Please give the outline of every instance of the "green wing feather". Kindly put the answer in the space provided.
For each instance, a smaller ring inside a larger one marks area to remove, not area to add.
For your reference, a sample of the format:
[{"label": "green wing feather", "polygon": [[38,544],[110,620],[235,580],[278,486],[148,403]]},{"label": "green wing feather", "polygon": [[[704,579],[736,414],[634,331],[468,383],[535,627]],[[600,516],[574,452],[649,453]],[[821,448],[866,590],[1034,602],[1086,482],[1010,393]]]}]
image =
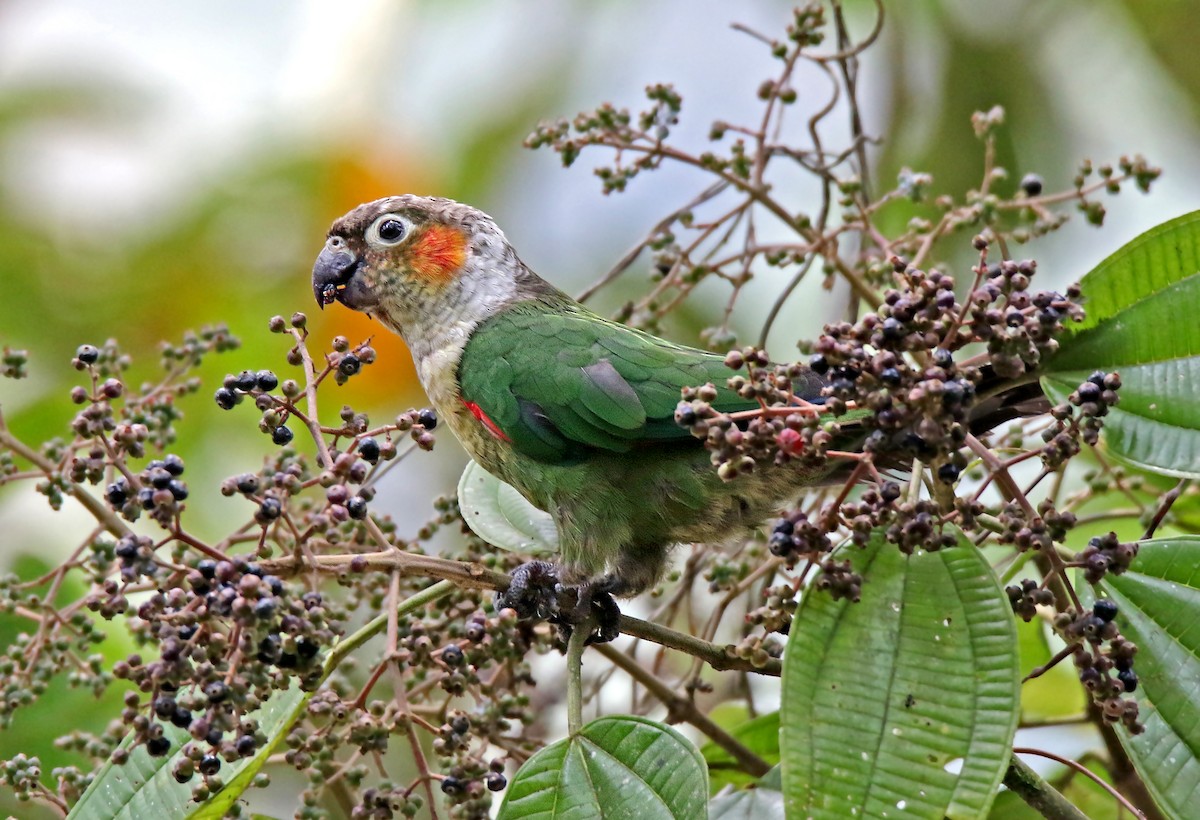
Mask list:
[{"label": "green wing feather", "polygon": [[718,355],[672,343],[606,320],[574,304],[556,304],[528,300],[490,317],[476,329],[463,352],[458,375],[464,401],[476,404],[511,441],[516,450],[544,462],[574,461],[595,451],[626,452],[639,447],[694,441],[688,431],[673,422],[682,387],[712,382],[721,392],[715,406],[725,412],[756,406],[724,387],[732,373]]}]

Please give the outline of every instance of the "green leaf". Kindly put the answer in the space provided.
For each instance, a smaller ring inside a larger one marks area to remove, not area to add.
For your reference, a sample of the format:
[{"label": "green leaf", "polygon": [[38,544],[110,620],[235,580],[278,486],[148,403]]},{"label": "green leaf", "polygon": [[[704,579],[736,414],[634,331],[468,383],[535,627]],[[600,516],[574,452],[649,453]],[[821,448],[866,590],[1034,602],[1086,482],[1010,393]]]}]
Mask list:
[{"label": "green leaf", "polygon": [[1059,351],[1044,365],[1043,389],[1060,403],[1094,370],[1118,371],[1122,379],[1120,402],[1105,419],[1105,443],[1116,456],[1145,469],[1176,476],[1200,477],[1200,370],[1200,246],[1200,211],[1185,215],[1146,232],[1108,257],[1081,280],[1088,317],[1061,337]]},{"label": "green leaf", "polygon": [[[1135,766],[1161,808],[1174,817],[1194,817],[1200,782],[1200,701],[1196,696],[1200,672],[1200,536],[1187,536],[1142,542],[1133,569],[1119,576],[1108,576],[1100,586],[1104,593],[1118,604],[1117,623],[1123,635],[1139,647],[1134,666],[1139,678],[1138,689],[1130,696],[1136,699],[1146,731],[1136,736],[1119,727],[1117,731]],[[1091,588],[1080,582],[1080,593],[1090,600]]]},{"label": "green leaf", "polygon": [[577,735],[559,741],[539,751],[520,768],[509,786],[499,813],[500,820],[544,820],[593,818],[643,820],[670,819],[693,820],[707,816],[708,779],[702,756],[688,740],[671,728],[639,716],[602,717],[584,726]]},{"label": "green leaf", "polygon": [[[783,784],[789,816],[825,818],[864,817],[978,817],[986,815],[1006,767],[1018,716],[1018,660],[1016,628],[1007,599],[989,565],[965,537],[953,548],[905,557],[877,533],[865,549],[843,548],[837,553],[864,576],[861,601],[855,604],[809,588],[795,618],[783,664],[782,745]],[[962,759],[959,772],[947,771],[947,764]]]},{"label": "green leaf", "polygon": [[[174,764],[181,756],[180,747],[191,739],[186,731],[169,725],[164,726],[164,734],[171,742],[175,754],[152,758],[142,745],[132,751],[126,764],[120,766],[107,762],[67,817],[82,820],[136,820],[140,818],[206,820],[220,818],[245,790],[289,728],[301,714],[310,696],[293,680],[291,687],[272,696],[253,714],[269,740],[254,756],[223,765],[220,773],[225,782],[224,788],[203,803],[194,803],[191,794],[192,786],[200,781],[199,775],[189,784],[177,783],[172,774]],[[129,748],[132,736],[121,743],[122,748]]]},{"label": "green leaf", "polygon": [[535,555],[556,553],[558,549],[557,529],[550,515],[529,503],[515,488],[492,475],[472,460],[464,470],[458,485],[459,504],[464,519],[476,535],[498,548],[521,553]]},{"label": "green leaf", "polygon": [[[779,732],[780,726],[780,715],[777,711],[740,722],[727,729],[733,737],[773,767],[780,762]],[[756,778],[740,769],[730,753],[717,744],[710,741],[704,744],[700,750],[708,766],[711,790],[715,794],[728,785],[741,788],[755,782]]]}]

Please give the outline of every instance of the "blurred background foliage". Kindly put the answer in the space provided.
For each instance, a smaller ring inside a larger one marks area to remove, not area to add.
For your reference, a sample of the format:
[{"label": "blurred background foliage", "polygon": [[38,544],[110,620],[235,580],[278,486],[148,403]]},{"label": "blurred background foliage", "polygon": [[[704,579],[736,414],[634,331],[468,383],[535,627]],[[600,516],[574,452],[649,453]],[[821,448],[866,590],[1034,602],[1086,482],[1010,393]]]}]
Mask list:
[{"label": "blurred background foliage", "polygon": [[[209,398],[223,374],[245,368],[287,370],[281,340],[265,332],[268,317],[304,309],[319,340],[341,333],[357,340],[382,330],[360,314],[314,307],[307,276],[330,220],[362,201],[406,191],[462,198],[494,214],[532,268],[574,292],[604,271],[664,213],[694,195],[707,182],[671,168],[635,182],[628,194],[605,198],[583,161],[564,173],[551,155],[523,151],[520,141],[540,119],[572,114],[604,100],[636,107],[646,83],[673,82],[684,96],[682,139],[702,146],[711,120],[746,121],[756,112],[755,90],[772,66],[763,46],[728,27],[735,20],[773,36],[789,17],[782,2],[593,3],[580,0],[516,2],[388,0],[163,4],[149,0],[0,0],[0,345],[31,349],[30,379],[0,383],[0,403],[11,426],[29,442],[59,435],[73,413],[66,394],[77,378],[68,363],[76,346],[115,337],[135,359],[135,381],[156,378],[159,340],[178,340],[185,329],[225,321],[245,345],[206,364],[204,389],[186,402],[176,451],[189,463],[192,526],[213,535],[233,502],[217,493],[221,477],[257,467],[271,446],[248,412],[220,413]],[[1194,56],[1198,0],[908,0],[889,3],[884,39],[864,57],[860,81],[867,131],[883,140],[871,150],[875,185],[889,186],[903,167],[934,174],[933,193],[960,193],[978,184],[982,158],[969,123],[971,113],[1000,103],[1009,112],[998,155],[1014,187],[1024,172],[1042,173],[1050,190],[1068,187],[1079,159],[1114,160],[1121,153],[1142,152],[1165,171],[1152,197],[1109,202],[1109,227],[1100,233],[1077,220],[1030,251],[1060,282],[1076,278],[1136,233],[1200,205],[1200,64]],[[72,546],[71,513],[51,517],[44,500],[25,487],[0,491],[0,569],[31,574]],[[0,758],[21,751],[41,753],[45,770],[73,758],[50,747],[51,739],[74,728],[98,730],[115,710],[95,707],[86,693],[58,692],[0,736]],[[384,331],[375,337],[381,359],[362,377],[326,394],[326,414],[338,398],[383,420],[424,400],[401,342]],[[436,460],[415,458],[394,474],[379,503],[406,522],[424,520],[432,495],[450,491],[463,459],[455,444],[443,435]],[[796,337],[814,334],[826,318],[803,294],[795,296],[772,337],[773,355],[786,358]],[[765,276],[739,305],[738,326],[752,339],[780,283]],[[675,330],[684,342],[720,314],[723,293],[689,305]],[[828,87],[816,73],[798,85],[797,139],[808,113],[824,105]],[[645,259],[598,303],[607,310],[647,284]],[[867,30],[871,3],[849,2],[852,21]],[[898,227],[910,215],[898,210],[887,215]],[[6,644],[17,626],[1,622]]]}]

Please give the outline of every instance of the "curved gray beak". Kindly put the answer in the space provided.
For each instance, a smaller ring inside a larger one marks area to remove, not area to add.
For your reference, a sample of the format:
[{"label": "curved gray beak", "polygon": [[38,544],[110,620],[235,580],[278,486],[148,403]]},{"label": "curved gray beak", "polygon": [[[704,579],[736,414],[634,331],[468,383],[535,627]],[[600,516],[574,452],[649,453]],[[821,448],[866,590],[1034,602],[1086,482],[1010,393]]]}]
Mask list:
[{"label": "curved gray beak", "polygon": [[321,308],[341,299],[341,293],[356,273],[361,263],[357,257],[345,251],[335,251],[326,246],[320,253],[313,267],[312,282],[314,295]]}]

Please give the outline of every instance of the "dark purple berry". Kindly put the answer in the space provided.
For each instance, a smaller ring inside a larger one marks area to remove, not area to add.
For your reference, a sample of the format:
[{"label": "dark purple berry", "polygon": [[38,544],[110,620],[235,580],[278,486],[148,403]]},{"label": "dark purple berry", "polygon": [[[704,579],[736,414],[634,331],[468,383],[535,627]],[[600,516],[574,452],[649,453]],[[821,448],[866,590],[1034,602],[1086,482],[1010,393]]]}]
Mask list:
[{"label": "dark purple berry", "polygon": [[281,425],[275,428],[272,434],[272,439],[273,443],[279,446],[285,446],[293,440],[294,436],[293,432],[286,425]]},{"label": "dark purple berry", "polygon": [[254,609],[255,616],[261,620],[268,620],[275,614],[277,606],[273,598],[263,598],[256,603]]},{"label": "dark purple berry", "polygon": [[168,739],[162,736],[149,739],[146,743],[146,749],[148,754],[153,757],[159,757],[164,756],[170,751],[170,743]]},{"label": "dark purple berry", "polygon": [[442,659],[449,667],[457,667],[463,663],[464,657],[462,650],[456,644],[450,644],[445,647],[441,654]]},{"label": "dark purple berry", "polygon": [[1033,197],[1038,195],[1042,192],[1044,183],[1042,178],[1038,174],[1031,173],[1024,176],[1019,185],[1026,195]]},{"label": "dark purple berry", "polygon": [[354,496],[347,500],[346,504],[344,505],[352,519],[359,520],[366,518],[368,510],[367,502],[362,498],[358,496]]},{"label": "dark purple berry", "polygon": [[320,650],[320,645],[316,642],[303,637],[296,641],[297,653],[302,660],[310,660],[318,654]]},{"label": "dark purple berry", "polygon": [[214,398],[219,407],[226,410],[232,409],[240,400],[238,395],[228,388],[222,387],[215,392]]},{"label": "dark purple berry", "polygon": [[498,772],[492,772],[488,773],[485,779],[486,786],[491,791],[496,792],[501,791],[507,786],[507,781],[504,775]]},{"label": "dark purple berry", "polygon": [[92,365],[98,360],[99,354],[99,350],[94,346],[89,344],[85,344],[78,347],[76,353],[76,358],[85,365]]},{"label": "dark purple berry", "polygon": [[941,465],[938,470],[938,478],[944,483],[951,484],[958,479],[960,472],[960,468],[952,463],[948,462]]},{"label": "dark purple berry", "polygon": [[128,500],[129,486],[123,478],[107,486],[105,494],[109,503],[115,507],[120,507]]},{"label": "dark purple berry", "polygon": [[463,793],[464,789],[464,784],[458,778],[451,776],[447,776],[441,780],[440,788],[443,793],[450,796],[455,796]]},{"label": "dark purple berry", "polygon": [[1126,693],[1130,693],[1136,690],[1138,683],[1138,677],[1136,673],[1132,668],[1119,670],[1117,677],[1123,685]]},{"label": "dark purple berry", "polygon": [[223,681],[212,681],[204,687],[204,693],[210,704],[217,704],[226,700],[229,695],[229,688]]},{"label": "dark purple berry", "polygon": [[380,455],[380,447],[378,442],[375,438],[367,437],[359,441],[358,450],[359,455],[365,460],[373,464],[376,463]]},{"label": "dark purple berry", "polygon": [[437,424],[437,415],[432,409],[426,408],[419,411],[417,418],[418,423],[427,430],[431,430],[435,428]]},{"label": "dark purple berry", "polygon": [[256,386],[261,390],[267,392],[275,389],[278,385],[278,378],[275,373],[269,370],[261,370],[256,375]]},{"label": "dark purple berry", "polygon": [[361,361],[357,356],[351,353],[347,353],[341,359],[338,365],[338,369],[340,373],[346,376],[352,376],[358,373],[361,368]]},{"label": "dark purple berry", "polygon": [[1112,621],[1118,613],[1118,605],[1110,599],[1098,599],[1093,606],[1093,614],[1104,622],[1107,623]]},{"label": "dark purple berry", "polygon": [[193,719],[192,712],[177,705],[174,713],[170,718],[171,723],[177,727],[187,729],[190,725]]},{"label": "dark purple berry", "polygon": [[214,754],[209,754],[202,757],[198,764],[198,768],[201,774],[208,776],[214,775],[220,770],[221,764],[220,758]]},{"label": "dark purple berry", "polygon": [[254,389],[257,385],[257,378],[256,374],[248,370],[243,370],[233,379],[232,386],[238,390],[248,392]]}]

